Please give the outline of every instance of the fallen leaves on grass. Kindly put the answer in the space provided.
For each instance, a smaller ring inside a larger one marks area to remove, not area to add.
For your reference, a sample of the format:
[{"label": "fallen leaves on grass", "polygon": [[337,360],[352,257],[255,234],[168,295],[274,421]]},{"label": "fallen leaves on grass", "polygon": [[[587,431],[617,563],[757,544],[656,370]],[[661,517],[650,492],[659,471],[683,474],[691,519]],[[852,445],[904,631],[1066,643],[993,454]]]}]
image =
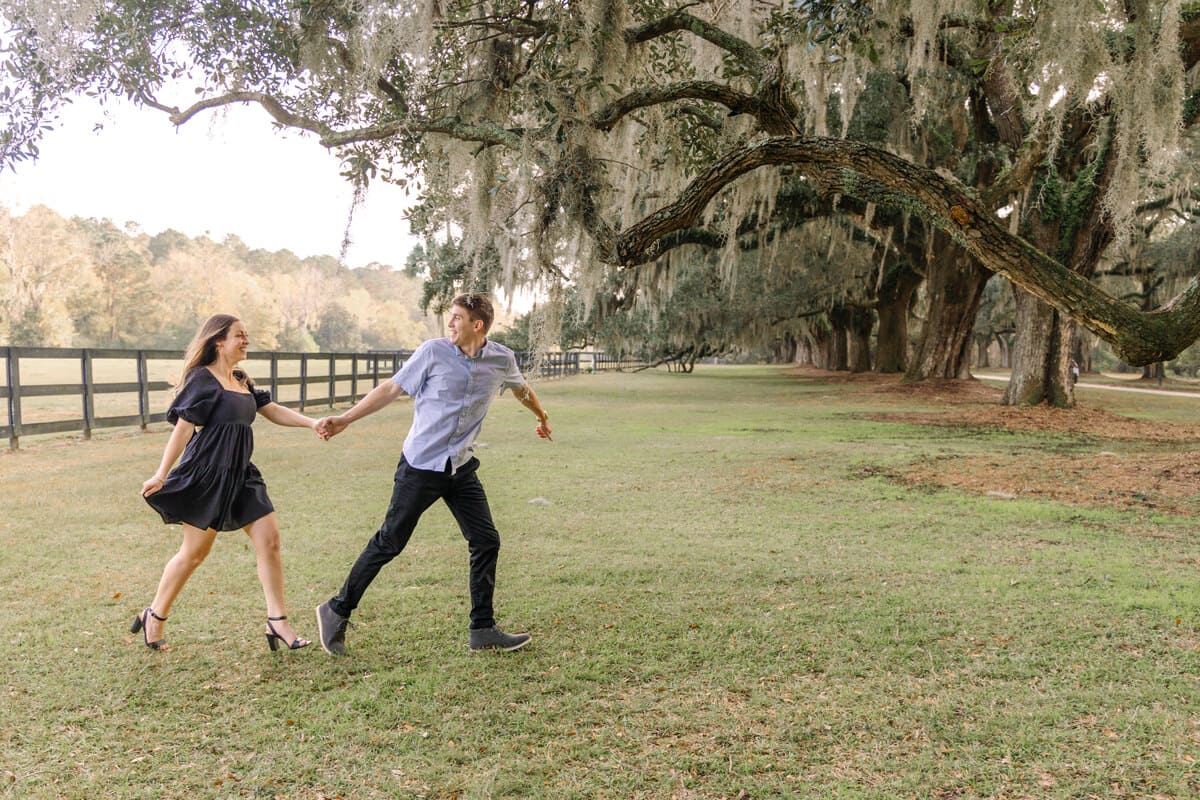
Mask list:
[{"label": "fallen leaves on grass", "polygon": [[965,456],[921,462],[894,476],[903,483],[914,486],[936,485],[1003,499],[1032,498],[1052,500],[1072,505],[1129,509],[1150,509],[1169,514],[1193,514],[1200,505],[1200,465],[1194,463],[1195,455],[1188,453],[1111,455],[1107,456],[1013,455]]},{"label": "fallen leaves on grass", "polygon": [[[1171,514],[1194,514],[1200,506],[1200,468],[1194,452],[1164,449],[1194,443],[1200,448],[1200,426],[1125,417],[1085,405],[1063,410],[1049,406],[1019,407],[1000,406],[1001,389],[972,380],[901,383],[898,377],[864,373],[836,378],[838,382],[855,385],[872,394],[892,394],[934,406],[936,410],[923,412],[875,413],[867,415],[869,419],[954,428],[1037,432],[1124,443],[1121,453],[1106,451],[1083,455],[1043,453],[996,453],[928,459],[891,474],[894,479],[911,486],[941,486],[1000,499],[1039,498],[1080,506],[1151,510]],[[1129,451],[1128,442],[1147,442],[1145,452]],[[832,373],[811,371],[811,376],[830,383]],[[800,368],[796,377],[804,378],[810,373]]]}]

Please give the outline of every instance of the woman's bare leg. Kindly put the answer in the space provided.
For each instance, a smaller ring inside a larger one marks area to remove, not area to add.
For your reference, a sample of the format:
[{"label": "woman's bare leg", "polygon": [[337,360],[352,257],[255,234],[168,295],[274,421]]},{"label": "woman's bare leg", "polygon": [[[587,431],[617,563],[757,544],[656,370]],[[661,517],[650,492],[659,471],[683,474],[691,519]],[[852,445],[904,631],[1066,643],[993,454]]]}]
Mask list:
[{"label": "woman's bare leg", "polygon": [[[205,559],[209,553],[218,533],[213,529],[203,530],[183,523],[183,539],[179,550],[166,564],[151,607],[159,617],[167,617],[177,597],[195,570]],[[147,640],[152,642],[163,638],[164,622],[151,615],[146,615],[145,623]]]},{"label": "woman's bare leg", "polygon": [[[286,615],[284,583],[280,544],[280,534],[276,514],[272,513],[257,520],[244,528],[256,551],[258,576],[263,588],[266,601],[268,617],[281,617]],[[297,637],[288,620],[278,620],[271,623],[276,633],[284,639],[288,646]]]}]

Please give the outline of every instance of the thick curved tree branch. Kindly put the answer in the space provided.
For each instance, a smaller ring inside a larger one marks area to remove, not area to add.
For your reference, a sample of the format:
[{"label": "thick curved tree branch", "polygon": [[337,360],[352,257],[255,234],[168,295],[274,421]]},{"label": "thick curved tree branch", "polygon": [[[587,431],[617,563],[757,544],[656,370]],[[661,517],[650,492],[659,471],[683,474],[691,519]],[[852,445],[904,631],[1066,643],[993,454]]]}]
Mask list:
[{"label": "thick curved tree branch", "polygon": [[607,132],[617,125],[625,116],[639,109],[681,100],[702,100],[726,106],[732,114],[749,114],[757,116],[762,110],[760,102],[754,97],[735,90],[725,84],[707,81],[686,81],[632,91],[591,115],[590,122],[596,129]]},{"label": "thick curved tree branch", "polygon": [[325,147],[339,147],[363,141],[388,138],[403,133],[440,133],[463,141],[474,142],[491,146],[500,145],[519,150],[522,145],[521,131],[504,128],[492,123],[467,123],[456,117],[444,117],[435,119],[408,118],[404,120],[344,131],[331,132],[322,137],[321,142]]},{"label": "thick curved tree branch", "polygon": [[173,124],[180,127],[201,112],[239,103],[255,103],[261,106],[280,124],[285,126],[309,131],[321,136],[333,132],[323,123],[294,113],[285,107],[274,96],[261,92],[245,91],[241,92],[231,92],[220,96],[204,98],[183,110],[153,103],[154,107],[167,111]]},{"label": "thick curved tree branch", "polygon": [[625,42],[630,45],[644,43],[653,39],[681,31],[687,31],[732,54],[739,59],[746,68],[757,74],[761,74],[768,62],[760,52],[746,41],[685,11],[679,11],[641,25],[625,30]]},{"label": "thick curved tree branch", "polygon": [[948,233],[987,268],[998,273],[1084,325],[1113,346],[1130,364],[1140,365],[1172,359],[1200,336],[1200,278],[1193,280],[1185,291],[1157,311],[1143,312],[1111,296],[1017,236],[1011,234],[961,186],[931,170],[913,164],[884,151],[859,143],[835,139],[791,137],[770,139],[734,150],[689,185],[677,200],[620,233],[600,231],[599,241],[612,244],[608,256],[613,263],[630,266],[656,258],[661,252],[663,237],[696,224],[710,201],[733,180],[763,166],[789,165],[802,172],[818,170],[828,189],[870,201],[874,183],[907,200],[907,210],[923,216]]},{"label": "thick curved tree branch", "polygon": [[180,127],[201,112],[239,103],[254,103],[260,105],[278,123],[286,127],[308,131],[318,135],[323,146],[330,148],[346,146],[361,142],[382,140],[404,133],[440,133],[465,141],[472,141],[487,145],[500,145],[520,149],[522,142],[521,133],[490,123],[466,123],[456,117],[432,119],[411,118],[386,122],[365,127],[341,131],[331,128],[324,123],[292,112],[273,96],[259,92],[234,92],[216,97],[205,98],[183,110],[164,105],[149,97],[140,98],[143,104],[167,112],[172,123]]},{"label": "thick curved tree branch", "polygon": [[747,114],[755,117],[763,131],[771,135],[796,135],[800,132],[793,118],[799,111],[782,84],[781,72],[772,64],[763,73],[758,95],[751,95],[738,91],[726,84],[708,81],[686,81],[632,91],[591,115],[590,122],[596,129],[608,132],[628,114],[640,109],[685,100],[702,100],[726,106],[732,115]]},{"label": "thick curved tree branch", "polygon": [[746,95],[720,83],[690,82],[632,92],[596,114],[596,124],[602,130],[608,130],[624,115],[637,108],[656,104],[648,97],[654,93],[665,93],[666,99],[657,103],[672,101],[669,92],[685,86],[704,94],[679,96],[710,100],[728,106],[733,114],[753,114],[766,134],[778,136],[797,135],[801,132],[795,120],[799,110],[786,85],[785,72],[778,61],[773,61],[743,39],[684,11],[679,11],[625,31],[625,40],[628,45],[640,44],[676,32],[687,31],[725,51],[738,60],[756,84],[754,95]]},{"label": "thick curved tree branch", "polygon": [[723,234],[707,228],[687,228],[682,230],[671,233],[663,239],[662,248],[663,252],[687,245],[696,245],[715,250],[722,248],[726,245],[727,237]]}]

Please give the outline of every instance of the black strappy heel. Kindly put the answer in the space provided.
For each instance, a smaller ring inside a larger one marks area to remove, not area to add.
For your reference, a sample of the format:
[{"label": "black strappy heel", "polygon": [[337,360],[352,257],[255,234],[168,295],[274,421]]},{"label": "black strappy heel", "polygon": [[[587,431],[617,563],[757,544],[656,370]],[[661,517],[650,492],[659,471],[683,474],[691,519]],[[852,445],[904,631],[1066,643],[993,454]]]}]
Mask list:
[{"label": "black strappy heel", "polygon": [[267,623],[268,632],[265,633],[266,638],[269,646],[272,651],[276,651],[279,643],[283,642],[289,649],[294,650],[309,646],[312,642],[298,636],[289,644],[276,630],[272,624],[273,621],[278,621],[287,620],[287,615],[274,617],[268,616]]},{"label": "black strappy heel", "polygon": [[154,617],[157,620],[163,622],[167,621],[167,617],[159,616],[151,607],[147,607],[141,614],[136,617],[130,629],[130,633],[142,632],[146,646],[154,650],[163,650],[167,649],[167,643],[165,637],[153,642],[149,641],[148,636],[148,629],[146,625],[147,615]]}]

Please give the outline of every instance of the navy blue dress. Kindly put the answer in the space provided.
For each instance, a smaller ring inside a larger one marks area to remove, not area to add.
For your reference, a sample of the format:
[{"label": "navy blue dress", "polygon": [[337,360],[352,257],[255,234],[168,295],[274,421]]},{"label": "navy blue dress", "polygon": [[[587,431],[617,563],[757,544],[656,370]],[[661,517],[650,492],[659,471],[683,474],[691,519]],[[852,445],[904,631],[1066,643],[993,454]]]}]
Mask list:
[{"label": "navy blue dress", "polygon": [[202,530],[211,528],[220,531],[237,530],[274,511],[260,472],[250,461],[253,449],[252,424],[259,408],[271,402],[270,393],[261,389],[246,392],[226,390],[207,368],[200,367],[193,370],[167,412],[167,419],[173,426],[180,418],[197,426],[178,464],[167,477],[161,490],[145,497],[148,504],[158,512],[166,524],[186,523]]}]

